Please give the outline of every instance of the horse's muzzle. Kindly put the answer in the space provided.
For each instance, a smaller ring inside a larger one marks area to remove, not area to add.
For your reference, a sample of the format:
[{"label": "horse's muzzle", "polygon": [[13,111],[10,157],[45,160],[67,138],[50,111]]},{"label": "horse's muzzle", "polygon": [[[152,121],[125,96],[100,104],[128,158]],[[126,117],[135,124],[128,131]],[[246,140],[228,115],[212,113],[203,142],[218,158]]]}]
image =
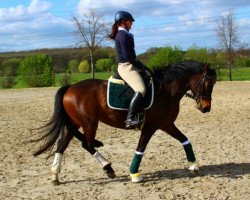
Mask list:
[{"label": "horse's muzzle", "polygon": [[201,100],[197,101],[197,108],[203,113],[205,113],[210,112],[211,108],[211,100],[205,99],[199,99]]},{"label": "horse's muzzle", "polygon": [[202,108],[201,111],[203,113],[205,113],[210,112],[211,108],[209,107],[204,107],[206,108]]}]

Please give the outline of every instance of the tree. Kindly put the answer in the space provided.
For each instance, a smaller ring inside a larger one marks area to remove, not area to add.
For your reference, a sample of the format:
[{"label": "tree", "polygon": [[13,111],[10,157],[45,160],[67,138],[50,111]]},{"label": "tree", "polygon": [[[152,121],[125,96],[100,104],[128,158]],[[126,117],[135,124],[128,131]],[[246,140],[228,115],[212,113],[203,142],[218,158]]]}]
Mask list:
[{"label": "tree", "polygon": [[21,61],[20,66],[18,71],[19,79],[22,83],[29,87],[35,87],[52,86],[54,82],[53,68],[52,61],[51,57],[48,56],[44,54],[40,54],[38,55],[32,55],[25,58]]},{"label": "tree", "polygon": [[0,67],[0,71],[1,71],[0,75],[9,77],[14,76],[16,76],[17,71],[21,61],[19,58],[10,58],[12,59],[5,60],[2,62],[2,66]]},{"label": "tree", "polygon": [[238,57],[240,58],[236,58],[235,62],[236,66],[241,67],[250,67],[250,58],[246,57]]},{"label": "tree", "polygon": [[218,75],[217,78],[219,80],[221,80],[221,71],[220,71],[222,66],[226,66],[226,59],[225,52],[221,51],[220,51],[216,52],[216,53],[214,57],[213,65],[216,66],[217,74]]},{"label": "tree", "polygon": [[114,63],[113,63],[112,59],[100,59],[96,61],[96,67],[97,71],[105,71],[110,72]]},{"label": "tree", "polygon": [[77,30],[76,33],[78,35],[79,45],[84,46],[88,48],[90,54],[91,70],[92,78],[95,78],[94,71],[95,73],[93,57],[94,52],[99,45],[107,38],[108,32],[109,30],[108,23],[104,22],[103,15],[99,14],[92,10],[87,14],[85,14],[83,18],[79,19],[75,17],[73,17],[73,21],[75,25]]},{"label": "tree", "polygon": [[88,61],[86,60],[82,61],[81,61],[79,65],[79,72],[81,73],[85,73],[89,72],[90,67]]},{"label": "tree", "polygon": [[187,50],[185,54],[185,59],[188,60],[195,60],[199,62],[204,62],[202,63],[208,62],[210,63],[212,59],[211,60],[211,56],[209,52],[206,48],[199,48],[198,46],[194,45],[187,49]]},{"label": "tree", "polygon": [[167,46],[169,47],[163,47],[156,49],[156,51],[150,59],[148,63],[148,67],[152,69],[161,68],[166,67],[171,63],[179,61],[183,59],[183,54],[180,48],[176,46],[172,48],[173,47]]},{"label": "tree", "polygon": [[21,59],[17,58],[12,58],[10,59],[4,60],[0,66],[0,76],[2,76],[5,78],[1,78],[0,81],[0,86],[3,88],[10,88],[14,86],[15,81],[15,77],[17,73],[17,71],[21,61]]},{"label": "tree", "polygon": [[77,73],[79,71],[79,67],[77,66],[79,66],[79,62],[75,59],[73,59],[68,62],[67,72],[73,73]]},{"label": "tree", "polygon": [[216,31],[219,42],[223,50],[225,51],[228,68],[228,75],[230,82],[232,79],[232,68],[235,58],[235,54],[234,50],[240,42],[239,41],[239,35],[238,30],[239,26],[236,21],[234,15],[234,11],[231,9],[229,9],[227,13],[223,16],[221,18],[217,23],[217,27]]}]

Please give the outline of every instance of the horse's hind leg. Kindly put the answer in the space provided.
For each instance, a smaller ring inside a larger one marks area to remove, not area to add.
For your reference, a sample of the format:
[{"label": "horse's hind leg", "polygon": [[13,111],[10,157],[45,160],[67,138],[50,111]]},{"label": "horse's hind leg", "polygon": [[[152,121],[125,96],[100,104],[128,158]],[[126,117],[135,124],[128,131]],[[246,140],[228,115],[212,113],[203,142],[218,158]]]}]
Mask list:
[{"label": "horse's hind leg", "polygon": [[82,147],[87,150],[90,154],[94,156],[98,162],[102,165],[103,169],[106,173],[109,178],[115,178],[115,174],[110,162],[99,152],[95,149],[96,140],[95,139],[96,132],[98,124],[98,122],[91,122],[93,123],[88,123],[88,125],[86,125],[82,126],[86,140],[82,140]]},{"label": "horse's hind leg", "polygon": [[68,132],[66,128],[65,128],[63,133],[61,137],[58,141],[57,143],[57,147],[55,155],[52,166],[51,170],[52,176],[52,182],[54,185],[58,185],[59,183],[58,175],[59,175],[61,167],[62,158],[63,154],[71,140],[72,140],[73,136],[72,134]]},{"label": "horse's hind leg", "polygon": [[[75,130],[74,133],[74,137],[75,137],[83,143],[86,144],[86,138],[83,132],[82,134],[79,130]],[[104,144],[102,142],[95,139],[94,140],[93,144],[94,146],[94,147],[98,148],[104,146]]]},{"label": "horse's hind leg", "polygon": [[162,129],[162,130],[166,131],[169,135],[181,142],[185,151],[187,159],[189,163],[189,168],[188,168],[192,173],[196,173],[198,170],[199,169],[196,160],[191,143],[190,142],[186,136],[176,127],[174,123],[172,124],[167,126],[166,128]]},{"label": "horse's hind leg", "polygon": [[111,166],[111,162],[108,161],[100,152],[95,149],[93,144],[85,142],[87,143],[84,143],[83,141],[82,146],[83,148],[87,150],[90,154],[94,156],[98,162],[102,165],[103,169],[109,178],[116,178],[115,173],[112,167]]}]

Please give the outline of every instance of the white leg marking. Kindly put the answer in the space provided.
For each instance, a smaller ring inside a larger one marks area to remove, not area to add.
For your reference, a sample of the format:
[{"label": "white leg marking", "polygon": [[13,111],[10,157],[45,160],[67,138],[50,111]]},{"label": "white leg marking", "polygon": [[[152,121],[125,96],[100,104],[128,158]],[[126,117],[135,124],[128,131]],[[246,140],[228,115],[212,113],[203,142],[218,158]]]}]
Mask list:
[{"label": "white leg marking", "polygon": [[97,161],[101,163],[103,167],[104,167],[109,164],[111,163],[109,162],[104,158],[102,154],[97,151],[96,152],[94,155],[94,156],[97,160]]},{"label": "white leg marking", "polygon": [[191,171],[198,171],[199,170],[199,166],[197,162],[189,162],[189,168],[187,168]]},{"label": "white leg marking", "polygon": [[137,174],[130,174],[131,180],[133,183],[139,183],[143,181],[144,180],[140,173],[135,173]]},{"label": "white leg marking", "polygon": [[62,154],[60,153],[55,153],[55,155],[52,166],[51,171],[53,174],[59,174],[61,166],[62,158]]}]

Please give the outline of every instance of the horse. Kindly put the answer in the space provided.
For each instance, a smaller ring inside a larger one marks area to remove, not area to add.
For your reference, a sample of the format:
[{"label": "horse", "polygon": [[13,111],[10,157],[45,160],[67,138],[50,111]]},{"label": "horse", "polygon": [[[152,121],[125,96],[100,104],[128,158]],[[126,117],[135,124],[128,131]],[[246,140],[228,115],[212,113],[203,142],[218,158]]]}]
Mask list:
[{"label": "horse", "polygon": [[[109,178],[115,178],[116,176],[111,164],[96,148],[103,145],[103,143],[95,139],[99,121],[113,127],[121,129],[125,129],[125,123],[127,112],[126,110],[117,110],[110,108],[107,104],[107,80],[93,79],[87,79],[74,84],[61,87],[56,93],[54,107],[54,112],[49,122],[43,126],[45,132],[37,141],[45,140],[44,144],[37,150],[33,154],[35,157],[52,149],[57,142],[56,150],[50,155],[54,155],[51,171],[52,173],[52,182],[59,185],[59,175],[63,153],[74,136],[82,142],[82,147],[86,150],[98,160]],[[184,96],[194,99],[199,110],[203,113],[209,112],[211,108],[212,93],[216,80],[216,72],[210,66],[210,64],[193,61],[179,61],[159,70],[153,70],[151,75],[155,86],[154,101],[151,107],[145,111],[145,121],[141,131],[140,137],[130,167],[130,176],[132,182],[139,182],[143,181],[143,177],[139,172],[139,167],[143,157],[146,148],[153,134],[158,130],[162,130],[180,142],[183,146],[189,166],[189,170],[193,172],[197,172],[199,168],[195,157],[191,143],[185,135],[178,129],[174,123],[179,113],[180,101]]]}]

